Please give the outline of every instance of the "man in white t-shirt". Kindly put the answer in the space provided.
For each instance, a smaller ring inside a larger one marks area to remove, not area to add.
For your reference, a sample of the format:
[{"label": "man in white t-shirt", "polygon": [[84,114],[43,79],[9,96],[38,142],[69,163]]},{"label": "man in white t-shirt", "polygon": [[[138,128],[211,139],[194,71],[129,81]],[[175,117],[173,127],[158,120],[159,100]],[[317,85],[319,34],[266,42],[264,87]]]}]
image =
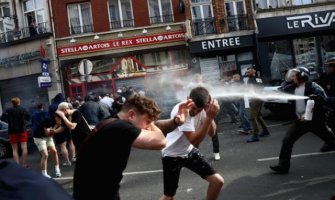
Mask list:
[{"label": "man in white t-shirt", "polygon": [[[209,186],[207,192],[207,199],[217,199],[223,185],[224,181],[221,175],[216,172],[212,167],[204,158],[197,148],[207,134],[215,134],[215,124],[214,119],[220,109],[217,100],[211,98],[207,89],[203,87],[197,87],[192,89],[188,98],[192,100],[193,104],[189,110],[189,115],[183,124],[171,132],[167,134],[167,145],[162,151],[163,174],[164,178],[164,194],[159,200],[173,200],[178,187],[179,177],[182,167],[185,167],[191,170],[209,182]],[[171,112],[171,118],[175,117],[178,111],[179,104],[177,104]]]}]

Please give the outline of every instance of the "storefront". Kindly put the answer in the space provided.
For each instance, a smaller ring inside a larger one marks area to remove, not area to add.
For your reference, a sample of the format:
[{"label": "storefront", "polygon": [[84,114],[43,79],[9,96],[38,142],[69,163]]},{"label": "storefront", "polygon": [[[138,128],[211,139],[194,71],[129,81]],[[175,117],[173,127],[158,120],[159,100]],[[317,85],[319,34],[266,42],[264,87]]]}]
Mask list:
[{"label": "storefront", "polygon": [[256,63],[256,59],[255,36],[251,34],[249,35],[241,35],[232,37],[222,38],[217,38],[208,40],[194,41],[189,44],[190,52],[194,57],[192,60],[193,65],[200,68],[201,73],[205,82],[209,82],[212,84],[218,84],[222,81],[228,81],[232,78],[233,74],[237,73],[241,75],[245,74],[247,67],[248,67]]},{"label": "storefront", "polygon": [[319,73],[323,71],[323,65],[326,59],[335,56],[335,37],[334,33],[335,27],[335,11],[331,10],[327,11],[328,8],[323,7],[320,12],[307,12],[299,11],[295,12],[304,14],[258,18],[257,23],[259,31],[258,37],[259,47],[260,62],[267,79],[267,81],[273,84],[278,84],[284,77],[287,70],[294,67],[304,66],[310,69],[312,73],[312,78],[316,79]]},{"label": "storefront", "polygon": [[[163,76],[168,75],[174,77],[181,75],[187,71],[189,59],[188,52],[185,46],[185,35],[183,31],[177,31],[173,32],[168,32],[144,35],[122,38],[114,38],[95,42],[81,43],[77,45],[58,45],[57,49],[61,67],[66,95],[72,98],[82,97],[90,93],[95,93],[101,95],[108,93],[115,93],[119,88],[128,87],[144,90],[148,88],[162,90],[159,83],[165,80]],[[172,85],[171,78],[167,81]],[[83,63],[83,59],[89,60]]]}]

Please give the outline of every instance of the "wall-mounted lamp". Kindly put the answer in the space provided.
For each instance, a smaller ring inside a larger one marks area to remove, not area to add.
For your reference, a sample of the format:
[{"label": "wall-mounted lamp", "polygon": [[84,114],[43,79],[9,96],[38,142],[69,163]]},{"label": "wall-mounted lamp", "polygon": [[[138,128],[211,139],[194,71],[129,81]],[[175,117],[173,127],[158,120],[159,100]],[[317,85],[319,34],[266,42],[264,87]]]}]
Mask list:
[{"label": "wall-mounted lamp", "polygon": [[94,37],[94,40],[98,40],[100,38],[99,35],[96,34]]},{"label": "wall-mounted lamp", "polygon": [[72,38],[71,37],[70,43],[75,43],[76,41],[76,39]]},{"label": "wall-mounted lamp", "polygon": [[142,33],[145,34],[149,32],[145,29],[143,29]]},{"label": "wall-mounted lamp", "polygon": [[168,25],[166,28],[166,31],[170,31],[171,29],[172,28]]},{"label": "wall-mounted lamp", "polygon": [[123,36],[122,32],[119,32],[117,36],[118,37],[123,37]]}]

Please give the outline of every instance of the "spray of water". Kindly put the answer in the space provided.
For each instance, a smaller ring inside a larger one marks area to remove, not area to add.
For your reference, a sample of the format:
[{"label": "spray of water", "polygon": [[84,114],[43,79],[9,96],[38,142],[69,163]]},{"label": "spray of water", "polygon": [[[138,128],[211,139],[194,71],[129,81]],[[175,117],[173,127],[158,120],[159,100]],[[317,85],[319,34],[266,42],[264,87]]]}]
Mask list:
[{"label": "spray of water", "polygon": [[221,82],[215,84],[201,83],[197,83],[193,74],[186,76],[179,77],[169,74],[171,75],[164,75],[159,78],[157,82],[153,83],[155,87],[162,91],[170,90],[172,89],[175,94],[175,97],[180,101],[185,100],[189,93],[192,88],[199,86],[203,86],[207,88],[210,92],[211,96],[217,99],[228,100],[235,100],[247,97],[247,98],[252,99],[261,99],[264,101],[278,101],[297,100],[301,100],[309,98],[305,96],[300,96],[288,94],[278,91],[276,87],[269,87],[261,88],[253,87],[242,84],[228,84]]},{"label": "spray of water", "polygon": [[213,87],[211,90],[211,94],[214,98],[223,99],[228,99],[243,98],[247,97],[250,99],[260,99],[264,101],[286,100],[301,100],[306,99],[309,97],[288,94],[278,91],[275,87],[271,88],[257,88],[249,87],[244,85],[242,86],[228,86],[224,87],[220,86]]}]

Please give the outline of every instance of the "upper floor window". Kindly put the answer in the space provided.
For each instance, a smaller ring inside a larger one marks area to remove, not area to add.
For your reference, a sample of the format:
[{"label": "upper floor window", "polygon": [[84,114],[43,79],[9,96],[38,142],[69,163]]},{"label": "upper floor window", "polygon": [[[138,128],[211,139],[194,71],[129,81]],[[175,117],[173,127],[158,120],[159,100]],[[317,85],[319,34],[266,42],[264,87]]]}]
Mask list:
[{"label": "upper floor window", "polygon": [[173,22],[173,16],[171,0],[148,0],[149,4],[149,8],[150,22],[152,24],[164,23]]},{"label": "upper floor window", "polygon": [[8,30],[13,30],[14,28],[14,24],[9,24],[10,21],[11,23],[11,21],[7,19],[5,21],[5,18],[10,16],[10,9],[8,3],[6,6],[6,4],[4,5],[0,5],[0,33],[6,32]]},{"label": "upper floor window", "polygon": [[110,24],[112,29],[116,29],[126,27],[133,27],[134,25],[132,9],[131,2],[130,0],[109,0],[108,2],[109,6],[109,10]]},{"label": "upper floor window", "polygon": [[93,32],[93,27],[90,3],[80,3],[78,4],[72,4],[68,6],[68,11],[70,30],[70,34],[77,34],[84,33]]},{"label": "upper floor window", "polygon": [[279,4],[280,2],[281,4],[280,0],[257,0],[256,2],[257,8],[264,9],[276,8],[281,7]]},{"label": "upper floor window", "polygon": [[267,9],[283,7],[299,5],[302,5],[311,4],[315,2],[315,0],[256,0],[256,7],[260,9]]},{"label": "upper floor window", "polygon": [[8,5],[0,5],[0,19],[4,18],[5,17],[9,17],[10,15],[10,9]]},{"label": "upper floor window", "polygon": [[211,0],[191,0],[191,8],[193,24],[195,35],[201,35],[209,33],[215,33],[214,22],[213,15],[212,4]]},{"label": "upper floor window", "polygon": [[213,17],[212,4],[211,0],[191,0],[191,7],[192,15],[192,19],[200,19],[211,18]]},{"label": "upper floor window", "polygon": [[45,1],[41,0],[26,0],[24,1],[23,2],[23,11],[25,23],[27,28],[27,32],[25,28],[22,33],[24,37],[28,35],[28,31],[30,35],[30,36],[45,32],[45,23],[46,21],[45,16],[45,12],[43,2]]},{"label": "upper floor window", "polygon": [[229,31],[247,30],[248,26],[247,25],[247,19],[244,2],[243,0],[230,0],[228,1],[224,1],[226,2],[225,5],[227,16],[227,20]]},{"label": "upper floor window", "polygon": [[312,4],[313,2],[313,0],[291,0],[293,6],[294,5],[301,5]]}]

